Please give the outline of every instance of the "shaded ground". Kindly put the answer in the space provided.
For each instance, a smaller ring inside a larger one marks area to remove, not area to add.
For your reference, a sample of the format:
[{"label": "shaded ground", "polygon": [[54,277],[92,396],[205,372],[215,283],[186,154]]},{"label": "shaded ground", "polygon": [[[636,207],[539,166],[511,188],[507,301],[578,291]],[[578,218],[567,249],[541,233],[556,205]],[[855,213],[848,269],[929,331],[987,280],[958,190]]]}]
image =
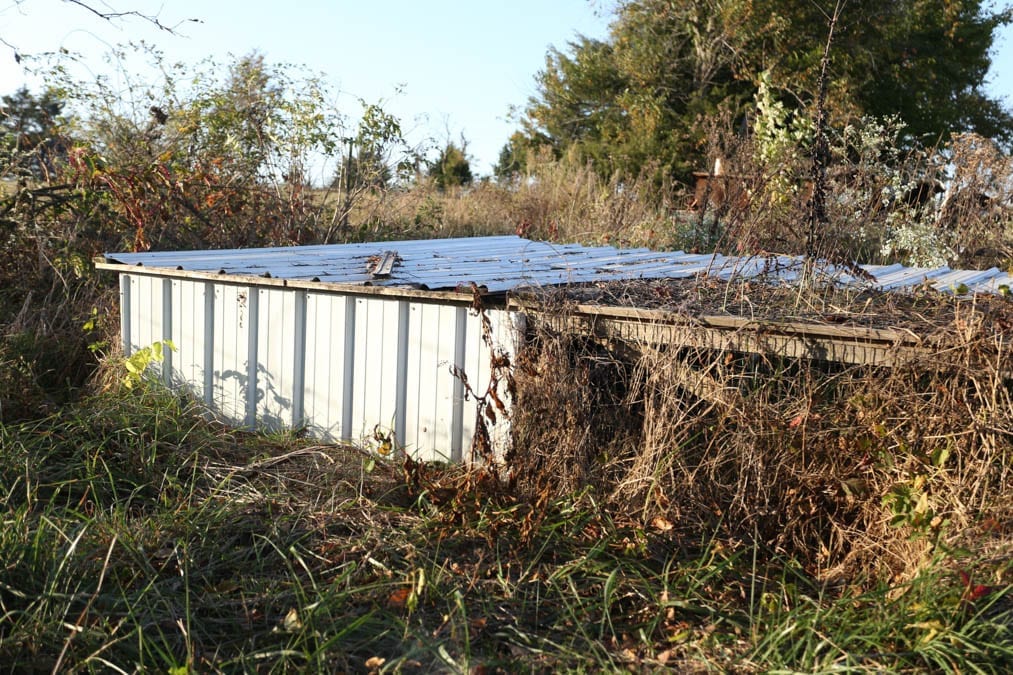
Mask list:
[{"label": "shaded ground", "polygon": [[227,430],[202,419],[197,408],[152,389],[90,398],[38,422],[0,427],[0,460],[6,514],[0,542],[0,662],[17,672],[77,671],[266,672],[301,670],[368,672],[557,672],[561,670],[702,671],[849,668],[892,671],[979,668],[997,673],[1013,664],[1013,636],[1010,632],[1008,533],[982,526],[977,533],[990,547],[949,557],[909,582],[827,587],[778,553],[712,532],[688,531],[661,517],[645,523],[608,511],[589,490],[558,497],[523,496],[486,472],[378,459],[355,450],[287,437],[264,437]]}]

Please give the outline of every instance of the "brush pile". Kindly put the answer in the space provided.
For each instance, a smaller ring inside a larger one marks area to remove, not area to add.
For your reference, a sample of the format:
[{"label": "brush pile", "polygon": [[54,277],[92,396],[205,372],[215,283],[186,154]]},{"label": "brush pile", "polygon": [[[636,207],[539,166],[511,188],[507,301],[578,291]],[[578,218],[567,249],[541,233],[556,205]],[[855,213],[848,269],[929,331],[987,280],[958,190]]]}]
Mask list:
[{"label": "brush pile", "polygon": [[[597,499],[653,522],[668,522],[687,531],[723,531],[729,539],[757,543],[770,552],[794,557],[823,578],[909,577],[939,551],[974,536],[977,546],[1009,547],[1013,533],[1013,411],[1010,342],[1013,338],[1013,304],[1001,297],[958,297],[926,290],[905,294],[824,289],[819,292],[749,283],[669,281],[583,288],[540,298],[544,312],[531,314],[529,347],[519,356],[515,373],[517,393],[512,421],[514,444],[508,462],[519,485],[535,494],[548,495],[590,488]],[[607,343],[557,330],[558,322],[538,321],[592,302],[662,307],[684,316],[721,314],[900,329],[914,336],[924,348],[891,368],[661,344]]]}]

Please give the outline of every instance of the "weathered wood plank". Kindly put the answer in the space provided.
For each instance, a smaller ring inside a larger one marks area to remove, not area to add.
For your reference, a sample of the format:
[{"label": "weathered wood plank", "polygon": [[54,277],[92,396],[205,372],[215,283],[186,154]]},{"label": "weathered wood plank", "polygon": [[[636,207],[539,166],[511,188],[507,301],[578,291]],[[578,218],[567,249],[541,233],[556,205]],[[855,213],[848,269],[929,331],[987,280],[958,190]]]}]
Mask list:
[{"label": "weathered wood plank", "polygon": [[[735,330],[747,330],[760,333],[795,335],[805,338],[838,338],[848,341],[883,342],[893,346],[897,344],[914,346],[921,343],[921,339],[910,331],[796,321],[779,321],[730,316],[708,315],[692,317],[665,310],[631,307],[622,307],[579,304],[569,310],[575,316],[599,317],[640,322],[679,325],[683,326]],[[538,302],[524,298],[511,297],[510,306],[529,311],[538,312],[543,311]]]},{"label": "weathered wood plank", "polygon": [[386,250],[381,256],[375,267],[371,272],[372,277],[377,278],[385,278],[390,276],[394,266],[398,259],[397,251],[393,250]]},{"label": "weathered wood plank", "polygon": [[760,331],[744,327],[735,329],[630,320],[597,315],[564,315],[541,313],[528,310],[529,317],[536,326],[539,322],[554,330],[589,336],[602,340],[612,340],[654,345],[666,345],[713,350],[718,350],[854,364],[885,366],[891,367],[929,356],[931,351],[921,347],[898,343],[852,340],[815,335],[779,333],[769,330]]}]

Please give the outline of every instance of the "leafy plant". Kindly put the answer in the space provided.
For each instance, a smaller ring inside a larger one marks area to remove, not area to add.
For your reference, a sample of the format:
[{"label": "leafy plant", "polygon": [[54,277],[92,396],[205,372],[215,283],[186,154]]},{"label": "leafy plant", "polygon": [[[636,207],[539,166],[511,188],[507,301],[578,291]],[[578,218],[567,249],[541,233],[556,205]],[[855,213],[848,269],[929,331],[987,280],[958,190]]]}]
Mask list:
[{"label": "leafy plant", "polygon": [[160,364],[164,362],[166,349],[175,351],[177,346],[170,340],[161,340],[136,350],[128,357],[124,359],[123,366],[126,371],[121,383],[130,390],[141,383],[149,367],[155,364]]}]

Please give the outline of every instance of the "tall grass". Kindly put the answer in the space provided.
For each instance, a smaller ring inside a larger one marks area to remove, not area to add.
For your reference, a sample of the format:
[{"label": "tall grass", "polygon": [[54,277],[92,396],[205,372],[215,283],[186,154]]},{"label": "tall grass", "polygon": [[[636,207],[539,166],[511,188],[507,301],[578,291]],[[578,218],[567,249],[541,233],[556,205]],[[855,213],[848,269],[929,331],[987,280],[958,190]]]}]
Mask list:
[{"label": "tall grass", "polygon": [[408,188],[364,195],[353,211],[354,236],[361,239],[414,238],[508,234],[553,241],[580,241],[593,244],[648,245],[666,248],[689,241],[685,232],[692,225],[684,218],[674,218],[672,210],[685,199],[673,185],[659,188],[645,178],[628,179],[618,176],[604,179],[590,165],[576,166],[565,162],[544,160],[534,174],[504,182],[482,181],[469,186],[438,190],[427,179],[421,179]]},{"label": "tall grass", "polygon": [[0,426],[0,462],[5,510],[0,542],[0,662],[17,672],[244,672],[248,671],[453,672],[676,669],[685,671],[1004,670],[1012,660],[1009,558],[983,559],[981,551],[960,560],[975,578],[967,584],[948,562],[930,565],[905,584],[879,583],[865,589],[821,583],[791,560],[753,544],[659,520],[648,523],[608,510],[590,489],[530,500],[474,469],[369,459],[355,450],[281,436],[267,437],[227,430],[205,418],[199,408],[152,387],[93,396],[39,421]]}]

